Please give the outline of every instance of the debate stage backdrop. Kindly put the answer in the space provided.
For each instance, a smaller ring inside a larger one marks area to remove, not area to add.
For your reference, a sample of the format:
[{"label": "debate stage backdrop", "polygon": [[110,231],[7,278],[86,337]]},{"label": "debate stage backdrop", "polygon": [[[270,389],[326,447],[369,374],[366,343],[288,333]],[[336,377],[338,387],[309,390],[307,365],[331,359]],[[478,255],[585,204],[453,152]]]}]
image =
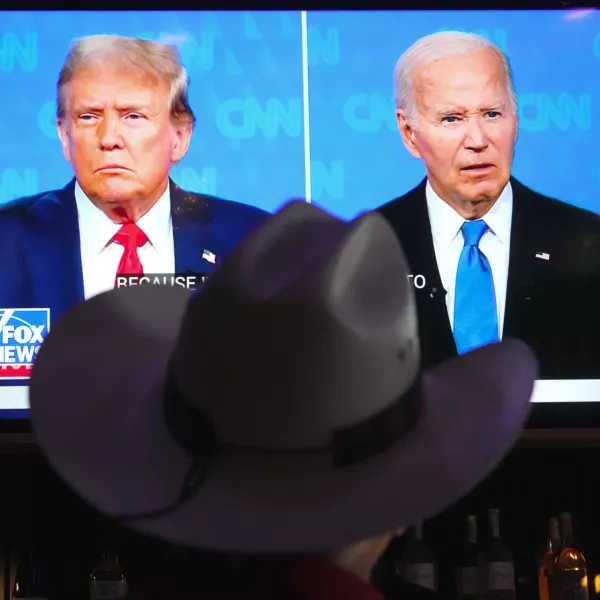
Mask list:
[{"label": "debate stage backdrop", "polygon": [[539,12],[299,12],[0,12],[0,202],[65,185],[73,175],[62,155],[55,127],[55,81],[72,39],[98,33],[120,34],[170,42],[178,46],[191,78],[190,100],[199,120],[188,155],[173,171],[174,180],[184,188],[240,201],[272,211],[291,197],[302,197],[347,218],[403,194],[420,181],[424,174],[423,164],[407,154],[396,128],[393,99],[393,70],[399,55],[421,36],[447,29],[476,32],[489,38],[507,52],[512,64],[519,101],[520,125],[513,174],[535,190],[600,213],[600,12],[589,10]]}]

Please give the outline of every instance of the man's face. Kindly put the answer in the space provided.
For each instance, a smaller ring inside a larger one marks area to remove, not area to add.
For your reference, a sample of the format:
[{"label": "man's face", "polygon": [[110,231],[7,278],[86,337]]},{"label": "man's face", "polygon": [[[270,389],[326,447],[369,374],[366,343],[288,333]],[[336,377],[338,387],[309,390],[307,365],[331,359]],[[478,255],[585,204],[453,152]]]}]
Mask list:
[{"label": "man's face", "polygon": [[468,219],[481,217],[496,201],[509,179],[517,133],[517,117],[512,106],[501,61],[493,51],[487,49],[471,55],[444,58],[416,71],[413,81],[414,97],[417,113],[416,129],[412,127],[401,110],[397,111],[398,124],[406,147],[414,156],[424,160],[429,181],[437,194]]},{"label": "man's face", "polygon": [[68,89],[68,99],[65,118],[58,123],[59,134],[66,159],[71,163],[77,179],[83,190],[92,201],[108,213],[122,208],[130,218],[136,218],[148,210],[166,189],[170,168],[186,155],[191,135],[191,127],[176,127],[170,118],[169,87],[163,82],[154,80],[133,71],[115,67],[98,65],[82,69],[73,79]]}]

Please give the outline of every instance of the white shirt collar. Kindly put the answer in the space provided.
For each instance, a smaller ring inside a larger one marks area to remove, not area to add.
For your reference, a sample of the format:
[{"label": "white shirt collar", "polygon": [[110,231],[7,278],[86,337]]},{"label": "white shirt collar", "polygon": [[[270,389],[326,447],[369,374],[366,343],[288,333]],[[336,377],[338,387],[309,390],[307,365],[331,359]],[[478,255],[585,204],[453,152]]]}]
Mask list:
[{"label": "white shirt collar", "polygon": [[[113,222],[102,210],[92,203],[80,186],[76,181],[75,186],[75,196],[78,215],[81,242],[86,245],[87,249],[100,254],[120,228],[122,224]],[[151,245],[159,252],[165,249],[160,247],[166,240],[170,240],[170,232],[172,228],[170,193],[170,185],[165,191],[151,209],[138,220],[137,224],[144,232],[148,238]]]},{"label": "white shirt collar", "polygon": [[[448,249],[459,234],[465,219],[446,202],[441,199],[433,189],[427,180],[426,189],[426,198],[433,239],[435,244],[442,249]],[[510,182],[508,182],[498,199],[486,214],[482,218],[492,232],[502,244],[509,244],[512,214],[513,194]]]}]

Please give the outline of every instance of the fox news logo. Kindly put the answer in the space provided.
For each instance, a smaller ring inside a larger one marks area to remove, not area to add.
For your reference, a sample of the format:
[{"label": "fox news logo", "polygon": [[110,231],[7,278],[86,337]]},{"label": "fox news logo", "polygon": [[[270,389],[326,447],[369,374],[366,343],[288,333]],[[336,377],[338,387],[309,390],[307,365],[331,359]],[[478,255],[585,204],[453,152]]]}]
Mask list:
[{"label": "fox news logo", "polygon": [[49,331],[50,319],[50,309],[0,309],[0,379],[28,379],[36,356],[43,340]]}]

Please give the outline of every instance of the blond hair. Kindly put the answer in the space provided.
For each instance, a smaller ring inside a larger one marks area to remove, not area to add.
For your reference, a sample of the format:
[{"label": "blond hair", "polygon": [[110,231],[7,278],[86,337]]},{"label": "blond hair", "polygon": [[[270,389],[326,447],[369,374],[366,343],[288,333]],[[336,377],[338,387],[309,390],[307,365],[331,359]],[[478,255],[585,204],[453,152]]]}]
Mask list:
[{"label": "blond hair", "polygon": [[96,62],[109,61],[115,64],[134,68],[142,74],[164,81],[170,87],[170,96],[169,100],[171,115],[174,122],[185,125],[194,125],[196,119],[188,101],[189,76],[181,61],[178,50],[173,46],[142,39],[112,35],[96,35],[78,39],[71,47],[60,73],[57,84],[57,116],[60,121],[66,116],[68,100],[68,86],[81,69]]}]

